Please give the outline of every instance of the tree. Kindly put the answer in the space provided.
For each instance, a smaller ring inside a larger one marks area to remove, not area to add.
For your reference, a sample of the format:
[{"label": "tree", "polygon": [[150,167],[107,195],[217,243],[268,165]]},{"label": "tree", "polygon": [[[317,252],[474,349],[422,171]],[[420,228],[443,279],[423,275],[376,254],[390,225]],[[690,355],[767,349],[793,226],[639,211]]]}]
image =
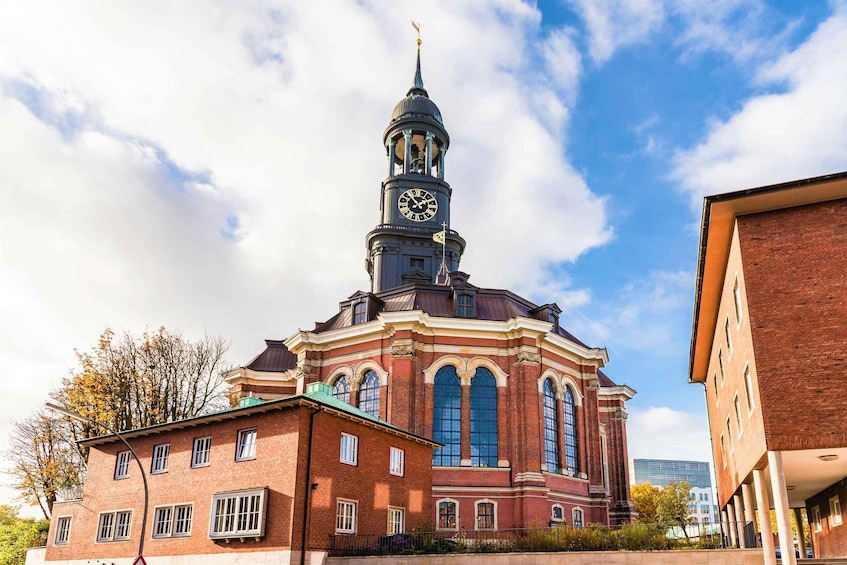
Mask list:
[{"label": "tree", "polygon": [[46,545],[47,533],[49,526],[49,520],[36,520],[29,518],[22,518],[17,515],[17,508],[4,505],[0,505],[0,565],[24,565],[26,558],[26,552],[28,548]]},{"label": "tree", "polygon": [[102,333],[97,346],[87,353],[76,352],[79,365],[51,396],[55,402],[102,425],[84,422],[42,411],[15,424],[7,457],[15,463],[9,472],[24,501],[39,505],[45,517],[49,517],[60,487],[80,485],[89,453],[76,442],[107,433],[106,427],[120,431],[194,417],[229,405],[224,389],[227,369],[224,358],[228,345],[221,337],[205,336],[194,343],[161,327],[157,332],[145,331],[139,339],[125,333],[119,337],[109,328]]},{"label": "tree", "polygon": [[643,483],[631,487],[631,494],[635,511],[638,513],[637,523],[644,524],[658,524],[659,522],[657,511],[658,500],[660,496],[660,489],[648,483]]},{"label": "tree", "polygon": [[[193,417],[227,405],[224,389],[224,376],[228,368],[223,359],[229,345],[220,337],[205,336],[196,342],[191,342],[178,333],[170,333],[163,327],[155,332],[145,331],[139,339],[125,333],[119,337],[110,329],[104,330],[96,347],[89,353],[77,353],[80,368],[63,381],[61,389],[52,396],[58,403],[91,419],[119,431],[158,424]],[[102,433],[102,429],[93,430],[91,424],[75,425],[79,434],[85,438]]]},{"label": "tree", "polygon": [[662,487],[658,500],[656,509],[659,523],[670,525],[677,525],[681,527],[684,534],[688,537],[687,529],[686,528],[689,522],[690,486],[687,481],[678,482],[672,481]]},{"label": "tree", "polygon": [[9,472],[14,481],[13,487],[20,492],[20,498],[27,503],[39,506],[45,518],[49,518],[60,488],[79,484],[85,469],[85,462],[74,441],[74,436],[65,419],[45,410],[41,410],[22,420],[14,422],[9,447],[5,454],[13,464]]}]

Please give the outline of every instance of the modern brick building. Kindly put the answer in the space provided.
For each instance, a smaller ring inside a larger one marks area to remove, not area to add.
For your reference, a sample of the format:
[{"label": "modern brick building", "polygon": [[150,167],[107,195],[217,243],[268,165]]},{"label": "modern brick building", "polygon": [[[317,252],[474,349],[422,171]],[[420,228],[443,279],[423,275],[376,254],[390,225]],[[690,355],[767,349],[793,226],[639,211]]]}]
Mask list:
[{"label": "modern brick building", "polygon": [[432,442],[389,425],[333,397],[329,386],[314,382],[306,393],[266,402],[245,402],[247,406],[182,421],[130,431],[123,434],[140,458],[149,488],[149,506],[144,527],[144,481],[130,451],[113,435],[84,441],[91,453],[82,497],[55,504],[45,559],[49,563],[133,561],[143,536],[143,555],[150,559],[168,557],[186,565],[196,563],[301,563],[302,547],[321,556],[335,533],[383,534],[403,531],[430,522]]},{"label": "modern brick building", "polygon": [[[844,479],[847,475],[847,245],[847,173],[826,176],[707,197],[704,206],[690,362],[689,381],[704,384],[709,415],[720,505],[733,542],[745,543],[732,523],[755,522],[754,510],[758,510],[766,562],[775,563],[768,509],[775,508],[783,563],[795,562],[789,516],[792,508],[799,523],[804,510],[812,526],[812,543],[817,557],[847,556],[847,534],[840,511],[845,501]],[[809,541],[799,537],[800,551]]]},{"label": "modern brick building", "polygon": [[419,52],[413,87],[395,107],[383,138],[388,171],[380,189],[380,219],[366,239],[366,264],[372,285],[369,291],[358,291],[340,303],[339,311],[310,331],[301,331],[282,341],[268,341],[264,352],[228,377],[237,394],[273,398],[295,393],[314,381],[332,385],[335,395],[400,428],[443,444],[432,455],[433,525],[444,530],[507,529],[551,524],[622,523],[631,518],[627,459],[625,402],[634,396],[632,388],[615,384],[600,370],[608,361],[606,349],[586,345],[559,324],[560,309],[554,304],[536,304],[507,290],[476,287],[458,267],[466,242],[450,224],[451,187],[444,178],[449,139],[440,111],[422,85]]}]

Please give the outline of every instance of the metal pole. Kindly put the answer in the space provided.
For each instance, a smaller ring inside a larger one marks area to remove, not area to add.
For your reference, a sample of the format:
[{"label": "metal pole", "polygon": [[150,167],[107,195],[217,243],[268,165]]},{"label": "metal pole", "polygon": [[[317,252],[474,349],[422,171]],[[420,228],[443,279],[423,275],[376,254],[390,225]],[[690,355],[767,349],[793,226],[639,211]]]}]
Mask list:
[{"label": "metal pole", "polygon": [[55,411],[77,420],[87,422],[102,427],[120,439],[131,453],[137,464],[142,477],[144,492],[144,507],[142,516],[141,531],[137,557],[143,556],[143,547],[146,534],[146,526],[149,498],[149,492],[146,474],[138,456],[134,449],[120,433],[101,423],[86,417],[76,412],[48,402],[44,405],[49,409]]}]

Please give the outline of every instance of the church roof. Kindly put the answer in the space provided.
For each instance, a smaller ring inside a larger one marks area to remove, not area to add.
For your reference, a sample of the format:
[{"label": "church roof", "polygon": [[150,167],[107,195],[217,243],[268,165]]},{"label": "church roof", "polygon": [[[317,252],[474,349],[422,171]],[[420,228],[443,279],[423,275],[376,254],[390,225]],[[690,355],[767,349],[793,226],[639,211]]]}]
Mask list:
[{"label": "church roof", "polygon": [[266,349],[252,360],[244,368],[262,372],[283,372],[287,370],[295,368],[297,364],[297,356],[289,351],[282,340],[265,340],[266,344]]},{"label": "church roof", "polygon": [[403,118],[432,118],[443,126],[443,120],[440,111],[434,102],[429,98],[428,93],[424,87],[421,72],[420,43],[417,55],[416,71],[413,85],[407,93],[406,97],[401,100],[395,107],[392,113],[391,120],[391,124]]}]

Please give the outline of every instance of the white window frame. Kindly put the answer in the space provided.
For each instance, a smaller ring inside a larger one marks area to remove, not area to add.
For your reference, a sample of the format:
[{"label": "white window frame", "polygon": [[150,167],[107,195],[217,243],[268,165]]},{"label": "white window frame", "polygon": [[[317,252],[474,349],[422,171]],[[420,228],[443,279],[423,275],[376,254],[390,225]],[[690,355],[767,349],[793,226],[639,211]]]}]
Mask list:
[{"label": "white window frame", "polygon": [[335,532],[338,534],[355,534],[357,523],[357,511],[358,501],[348,499],[336,498],[336,523]]},{"label": "white window frame", "polygon": [[737,327],[739,326],[743,318],[743,309],[741,299],[740,289],[739,285],[738,276],[736,275],[734,280],[733,287],[733,299],[735,307],[735,311],[737,322]]},{"label": "white window frame", "polygon": [[54,545],[57,546],[68,545],[69,542],[70,530],[72,522],[72,516],[69,515],[65,516],[58,516],[56,522],[56,530],[54,536]]},{"label": "white window frame", "polygon": [[167,472],[169,455],[170,443],[166,443],[162,444],[154,445],[151,461],[151,474],[157,474]]},{"label": "white window frame", "polygon": [[[449,498],[444,498],[437,500],[435,505],[436,519],[435,521],[437,530],[441,530],[454,531],[458,530],[460,522],[460,507],[457,500]],[[440,514],[439,512],[441,503],[452,504],[455,509],[454,518],[455,516],[455,524],[452,526],[440,526]]]},{"label": "white window frame", "polygon": [[720,434],[720,445],[722,460],[722,466],[725,467],[727,466],[728,460],[725,442],[725,438],[724,434]]},{"label": "white window frame", "polygon": [[[205,467],[210,465],[211,441],[211,436],[204,436],[200,437],[194,438],[192,448],[191,468],[196,468]],[[198,460],[198,454],[203,456],[202,460]]]},{"label": "white window frame", "polygon": [[[193,503],[184,503],[182,504],[165,505],[155,507],[152,531],[151,537],[156,539],[176,537],[186,537],[190,536],[193,522]],[[177,529],[177,523],[186,523],[185,513],[188,514],[187,520],[188,524],[186,531],[184,528]],[[160,528],[160,523],[164,517],[163,515],[167,515],[167,528]],[[182,517],[179,516],[181,511],[183,513]]]},{"label": "white window frame", "polygon": [[721,377],[721,384],[724,385],[726,380],[725,369],[723,359],[723,355],[722,348],[719,348],[718,357],[718,361],[719,369]]},{"label": "white window frame", "polygon": [[717,377],[717,371],[714,371],[713,376],[713,384],[714,388],[715,404],[719,405],[720,401],[720,397],[719,393]]},{"label": "white window frame", "polygon": [[748,415],[752,413],[755,407],[755,403],[753,398],[753,394],[752,377],[750,368],[749,364],[746,364],[744,369],[743,376],[747,399]]},{"label": "white window frame", "polygon": [[837,494],[829,499],[830,512],[831,526],[838,526],[842,525],[843,521],[840,499]]},{"label": "white window frame", "polygon": [[[101,512],[98,518],[96,534],[96,543],[100,543],[122,541],[126,541],[130,539],[132,523],[132,510],[116,510],[118,511]],[[104,523],[108,521],[108,526]]]},{"label": "white window frame", "polygon": [[129,469],[132,457],[132,452],[127,450],[117,452],[114,475],[115,480],[129,478]]},{"label": "white window frame", "polygon": [[[577,528],[581,528],[585,527],[585,514],[584,510],[580,507],[575,507],[572,511],[572,523],[573,527]],[[577,524],[577,514],[580,517],[579,524]]]},{"label": "white window frame", "polygon": [[733,351],[733,347],[731,333],[730,317],[727,315],[724,326],[725,332],[726,341],[730,360],[732,357]]},{"label": "white window frame", "polygon": [[388,526],[387,533],[390,535],[405,533],[405,509],[401,507],[388,506]]},{"label": "white window frame", "polygon": [[[498,528],[498,504],[495,500],[487,499],[476,500],[474,504],[475,512],[475,530],[480,531],[496,531]],[[482,504],[492,504],[493,520],[492,528],[480,528],[480,514],[479,509]]]},{"label": "white window frame", "polygon": [[[551,510],[551,522],[561,523],[565,521],[564,507],[560,504],[557,503],[552,505]],[[556,512],[558,509],[560,512],[560,516],[556,517]]]},{"label": "white window frame", "polygon": [[813,531],[818,532],[822,531],[822,521],[820,511],[820,507],[815,505],[812,509],[812,524],[811,524]]},{"label": "white window frame", "polygon": [[340,462],[348,465],[357,466],[358,444],[358,436],[342,432],[340,440]]},{"label": "white window frame", "polygon": [[[236,461],[243,461],[252,460],[256,459],[257,428],[238,430],[236,448]],[[253,441],[249,441],[251,437]]]},{"label": "white window frame", "polygon": [[[249,537],[257,539],[265,535],[265,528],[268,488],[261,488],[213,494],[210,511],[209,530],[209,538],[214,539],[244,538]],[[255,519],[254,527],[248,528],[250,519]]]},{"label": "white window frame", "polygon": [[743,428],[741,416],[740,400],[737,393],[734,396],[733,403],[734,411],[736,416],[738,431],[738,437],[740,438],[743,433]]},{"label": "white window frame", "polygon": [[389,471],[391,475],[400,476],[400,477],[404,476],[405,464],[405,452],[402,448],[390,447],[390,458]]}]

